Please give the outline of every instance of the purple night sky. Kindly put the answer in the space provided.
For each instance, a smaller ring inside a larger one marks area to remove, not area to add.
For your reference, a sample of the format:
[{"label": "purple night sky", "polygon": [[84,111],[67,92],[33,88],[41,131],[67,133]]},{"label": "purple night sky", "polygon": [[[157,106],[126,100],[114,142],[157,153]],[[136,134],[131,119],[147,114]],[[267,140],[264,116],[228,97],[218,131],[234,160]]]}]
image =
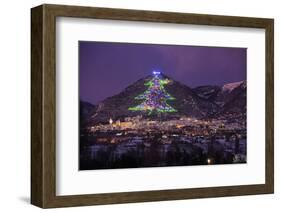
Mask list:
[{"label": "purple night sky", "polygon": [[110,96],[117,94],[125,88],[139,79],[151,74],[153,70],[157,70],[178,81],[190,87],[206,85],[221,85],[232,82],[246,80],[246,48],[233,48],[211,47],[167,45],[140,44],[101,42],[97,42],[79,41],[79,71],[80,99],[95,104]]}]

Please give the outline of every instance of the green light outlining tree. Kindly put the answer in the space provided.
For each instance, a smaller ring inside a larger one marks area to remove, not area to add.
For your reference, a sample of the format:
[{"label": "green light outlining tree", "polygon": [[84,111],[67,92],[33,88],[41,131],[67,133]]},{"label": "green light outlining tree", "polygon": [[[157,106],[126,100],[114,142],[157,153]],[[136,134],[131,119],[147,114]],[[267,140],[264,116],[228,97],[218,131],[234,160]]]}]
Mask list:
[{"label": "green light outlining tree", "polygon": [[150,114],[153,112],[161,113],[168,112],[176,112],[177,110],[170,106],[167,102],[169,100],[174,100],[175,98],[173,97],[165,90],[164,85],[168,84],[170,80],[166,79],[163,79],[163,78],[160,72],[153,71],[153,78],[149,81],[144,84],[144,85],[149,87],[148,88],[143,94],[138,95],[135,99],[140,100],[144,100],[143,102],[138,105],[134,107],[130,107],[129,110],[134,111],[146,111]]}]

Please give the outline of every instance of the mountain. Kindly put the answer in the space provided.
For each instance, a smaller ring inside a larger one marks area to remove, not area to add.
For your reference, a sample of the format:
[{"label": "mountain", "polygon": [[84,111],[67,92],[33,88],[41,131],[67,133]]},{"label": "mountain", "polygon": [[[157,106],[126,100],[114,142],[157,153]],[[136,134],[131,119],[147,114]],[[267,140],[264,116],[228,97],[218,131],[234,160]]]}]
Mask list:
[{"label": "mountain", "polygon": [[83,101],[80,100],[79,105],[79,109],[80,125],[82,126],[86,124],[87,124],[87,123],[89,119],[96,110],[96,106],[90,103]]},{"label": "mountain", "polygon": [[98,104],[97,104],[95,112],[90,116],[90,122],[93,123],[100,123],[107,122],[111,118],[115,120],[127,117],[135,116],[135,112],[131,111],[128,110],[128,108],[133,106],[136,105],[136,101],[134,98],[138,95],[142,93],[146,90],[144,83],[147,80],[144,78],[139,80],[133,84],[124,89],[123,91],[116,95],[107,98]]},{"label": "mountain", "polygon": [[193,91],[200,97],[204,99],[209,101],[214,102],[218,94],[221,90],[221,87],[217,86],[200,86],[193,89]]},{"label": "mountain", "polygon": [[246,85],[246,81],[242,81],[240,82],[236,82],[236,84],[229,84],[222,87],[222,92],[224,97],[222,113],[246,113],[246,101],[247,103],[246,92],[247,87]]},{"label": "mountain", "polygon": [[176,114],[180,116],[184,115],[192,117],[201,118],[214,114],[219,111],[219,107],[216,104],[209,101],[197,95],[195,91],[189,87],[178,82],[174,80],[170,79],[171,84],[169,84],[165,87],[168,93],[169,92],[172,96],[176,97],[174,101],[171,101],[171,105],[176,109],[179,111]]},{"label": "mountain", "polygon": [[194,92],[199,96],[219,106],[220,108],[218,114],[229,113],[245,113],[246,111],[246,91],[247,87],[246,85],[246,81],[238,81],[240,82],[235,82],[227,84],[224,85],[220,87],[216,86],[202,86],[194,88]]},{"label": "mountain", "polygon": [[176,119],[185,116],[200,118],[204,118],[218,114],[234,111],[240,111],[246,109],[246,82],[236,85],[225,85],[221,87],[217,86],[205,86],[194,88],[193,89],[165,75],[161,74],[163,79],[168,79],[169,83],[163,87],[175,99],[166,101],[170,106],[177,110],[176,112],[153,114],[148,115],[148,113],[144,111],[135,111],[127,110],[131,107],[138,105],[144,101],[135,99],[139,95],[144,93],[149,87],[144,84],[153,78],[153,75],[150,75],[137,81],[130,85],[118,94],[107,98],[99,103],[95,106],[84,103],[80,104],[81,109],[79,114],[83,113],[83,118],[87,117],[85,120],[91,124],[103,123],[107,123],[111,117],[114,121],[118,119],[122,120],[127,117],[131,117],[141,115],[144,117],[151,117],[156,119],[160,117],[162,119]]}]

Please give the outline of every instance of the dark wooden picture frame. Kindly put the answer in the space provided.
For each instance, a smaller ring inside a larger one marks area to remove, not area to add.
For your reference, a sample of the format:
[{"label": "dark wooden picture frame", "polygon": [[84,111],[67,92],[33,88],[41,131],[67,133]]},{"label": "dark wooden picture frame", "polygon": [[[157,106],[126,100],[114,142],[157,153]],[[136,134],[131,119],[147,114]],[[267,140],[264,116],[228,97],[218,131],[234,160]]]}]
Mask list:
[{"label": "dark wooden picture frame", "polygon": [[[119,9],[99,8],[74,6],[52,5],[42,5],[31,9],[31,110],[32,114],[31,121],[31,203],[37,206],[44,208],[75,206],[107,204],[139,202],[172,200],[198,198],[260,194],[274,193],[274,19],[240,17],[176,13]],[[266,59],[266,117],[265,121],[266,127],[266,135],[265,139],[266,145],[265,154],[266,158],[265,169],[265,184],[215,187],[184,189],[177,189],[149,191],[95,194],[60,196],[56,196],[56,78],[56,17],[64,17],[87,18],[150,22],[222,26],[256,28],[260,28],[265,29]]]}]

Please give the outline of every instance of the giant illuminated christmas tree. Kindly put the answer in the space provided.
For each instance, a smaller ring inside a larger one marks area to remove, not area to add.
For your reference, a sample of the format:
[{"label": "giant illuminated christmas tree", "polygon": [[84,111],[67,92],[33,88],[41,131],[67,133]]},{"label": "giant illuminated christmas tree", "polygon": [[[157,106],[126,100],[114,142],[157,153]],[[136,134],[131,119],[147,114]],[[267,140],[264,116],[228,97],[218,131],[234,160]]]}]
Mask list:
[{"label": "giant illuminated christmas tree", "polygon": [[134,111],[146,111],[150,114],[153,112],[159,112],[157,113],[168,112],[176,112],[176,110],[167,103],[168,100],[172,100],[176,99],[169,94],[168,94],[163,86],[169,83],[169,79],[164,79],[160,72],[154,71],[153,76],[151,80],[145,83],[145,86],[148,86],[148,89],[142,94],[138,95],[135,99],[140,100],[144,100],[143,102],[138,105],[134,107],[130,107],[129,110]]}]

